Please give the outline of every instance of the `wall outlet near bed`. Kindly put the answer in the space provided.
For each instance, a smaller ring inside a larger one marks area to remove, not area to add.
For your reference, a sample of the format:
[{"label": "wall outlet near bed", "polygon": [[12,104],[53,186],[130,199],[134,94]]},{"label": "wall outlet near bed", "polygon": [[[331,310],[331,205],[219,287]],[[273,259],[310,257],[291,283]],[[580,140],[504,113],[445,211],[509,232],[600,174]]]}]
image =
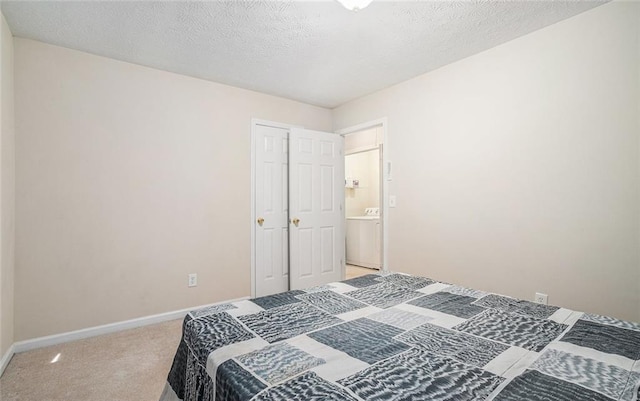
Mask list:
[{"label": "wall outlet near bed", "polygon": [[188,287],[193,287],[197,286],[197,274],[193,273],[188,275]]},{"label": "wall outlet near bed", "polygon": [[548,296],[547,294],[539,293],[535,293],[534,302],[540,304],[547,305],[548,303]]}]

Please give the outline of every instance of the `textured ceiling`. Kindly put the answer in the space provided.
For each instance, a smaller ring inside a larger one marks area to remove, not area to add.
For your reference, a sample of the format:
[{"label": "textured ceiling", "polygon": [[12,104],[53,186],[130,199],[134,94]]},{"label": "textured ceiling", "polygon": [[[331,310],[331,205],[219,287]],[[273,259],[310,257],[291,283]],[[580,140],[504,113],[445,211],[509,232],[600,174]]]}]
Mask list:
[{"label": "textured ceiling", "polygon": [[2,1],[2,10],[15,36],[32,39],[134,63],[293,99],[330,108],[479,52],[592,8],[603,3],[590,1],[374,1],[369,7],[357,13],[348,11],[335,1],[250,1],[169,2],[61,1]]}]

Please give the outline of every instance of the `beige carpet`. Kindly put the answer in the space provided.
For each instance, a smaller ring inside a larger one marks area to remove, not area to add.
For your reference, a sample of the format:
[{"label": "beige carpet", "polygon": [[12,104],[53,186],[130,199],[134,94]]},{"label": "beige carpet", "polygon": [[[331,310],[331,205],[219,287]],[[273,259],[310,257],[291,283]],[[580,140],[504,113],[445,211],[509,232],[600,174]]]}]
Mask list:
[{"label": "beige carpet", "polygon": [[377,269],[372,269],[359,266],[351,265],[347,264],[346,267],[346,279],[349,279],[373,273],[376,273],[380,271]]},{"label": "beige carpet", "polygon": [[[175,351],[180,340],[182,320],[176,320],[163,323],[77,341],[16,354],[12,359],[0,380],[0,401],[158,401],[165,384]],[[357,277],[377,271],[361,267],[347,265],[346,278]],[[59,353],[57,361],[52,363]]]},{"label": "beige carpet", "polygon": [[[167,375],[180,339],[182,320],[175,320],[163,323],[30,351],[15,355],[0,379],[0,401],[158,401],[165,384]],[[61,354],[56,362],[52,363],[57,354]]]}]

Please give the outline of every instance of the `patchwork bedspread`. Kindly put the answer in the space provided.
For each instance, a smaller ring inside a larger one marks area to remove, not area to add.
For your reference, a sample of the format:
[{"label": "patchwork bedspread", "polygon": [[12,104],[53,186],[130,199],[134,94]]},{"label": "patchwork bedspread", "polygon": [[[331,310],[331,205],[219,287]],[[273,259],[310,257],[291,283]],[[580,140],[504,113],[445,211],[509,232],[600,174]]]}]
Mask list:
[{"label": "patchwork bedspread", "polygon": [[359,400],[382,400],[611,401],[638,401],[640,394],[640,324],[543,305],[438,282],[427,278],[392,273],[373,274],[303,291],[292,291],[255,299],[213,306],[188,313],[183,324],[183,337],[176,354],[161,401],[320,400],[352,401]]}]

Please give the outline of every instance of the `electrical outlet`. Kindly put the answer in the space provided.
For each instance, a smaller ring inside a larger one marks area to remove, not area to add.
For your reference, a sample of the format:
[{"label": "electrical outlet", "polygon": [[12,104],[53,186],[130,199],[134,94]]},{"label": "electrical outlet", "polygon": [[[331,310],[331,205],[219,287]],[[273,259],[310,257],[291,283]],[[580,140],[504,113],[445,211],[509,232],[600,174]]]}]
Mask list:
[{"label": "electrical outlet", "polygon": [[193,287],[197,286],[197,274],[193,273],[188,275],[188,287]]},{"label": "electrical outlet", "polygon": [[547,294],[539,293],[535,293],[534,302],[540,304],[547,305],[548,303],[548,296]]}]

